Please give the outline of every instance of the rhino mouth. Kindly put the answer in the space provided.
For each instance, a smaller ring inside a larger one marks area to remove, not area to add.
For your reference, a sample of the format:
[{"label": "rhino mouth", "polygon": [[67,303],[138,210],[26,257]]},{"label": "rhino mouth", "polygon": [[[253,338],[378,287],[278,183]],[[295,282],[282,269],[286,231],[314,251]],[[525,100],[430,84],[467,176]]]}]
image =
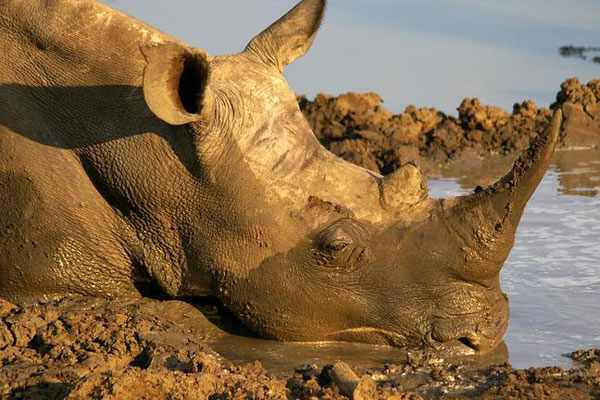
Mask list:
[{"label": "rhino mouth", "polygon": [[496,324],[493,335],[489,335],[490,332],[483,332],[476,327],[473,331],[458,333],[456,335],[447,337],[440,337],[439,332],[434,331],[426,336],[425,341],[428,346],[442,353],[457,355],[470,355],[487,353],[496,348],[502,341],[502,339],[508,327],[508,318],[506,318]]},{"label": "rhino mouth", "polygon": [[494,348],[500,341],[483,341],[477,338],[469,336],[462,336],[462,337],[444,342],[437,342],[432,344],[428,343],[429,347],[442,354],[453,355],[473,355],[486,353]]}]

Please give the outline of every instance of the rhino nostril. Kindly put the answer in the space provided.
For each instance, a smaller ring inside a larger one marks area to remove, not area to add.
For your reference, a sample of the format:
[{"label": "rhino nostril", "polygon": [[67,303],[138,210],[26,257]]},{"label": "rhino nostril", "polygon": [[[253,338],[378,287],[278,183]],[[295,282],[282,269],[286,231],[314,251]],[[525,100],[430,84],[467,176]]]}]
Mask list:
[{"label": "rhino nostril", "polygon": [[463,338],[458,338],[457,340],[466,346],[474,350],[478,351],[480,348],[479,344],[474,342],[473,340],[467,337],[461,337]]}]

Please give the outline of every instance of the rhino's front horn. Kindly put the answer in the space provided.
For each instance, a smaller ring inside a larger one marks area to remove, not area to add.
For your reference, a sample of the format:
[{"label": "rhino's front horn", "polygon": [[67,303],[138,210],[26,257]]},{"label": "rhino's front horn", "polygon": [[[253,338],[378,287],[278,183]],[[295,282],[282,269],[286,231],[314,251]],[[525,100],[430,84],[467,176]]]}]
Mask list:
[{"label": "rhino's front horn", "polygon": [[527,203],[545,174],[551,160],[558,139],[562,121],[562,112],[557,110],[548,128],[533,141],[529,149],[523,153],[509,173],[487,189],[476,190],[472,195],[450,200],[444,207],[444,217],[448,230],[454,234],[461,244],[463,261],[456,266],[460,275],[469,279],[480,281],[496,276],[508,256],[513,244],[517,226]]}]

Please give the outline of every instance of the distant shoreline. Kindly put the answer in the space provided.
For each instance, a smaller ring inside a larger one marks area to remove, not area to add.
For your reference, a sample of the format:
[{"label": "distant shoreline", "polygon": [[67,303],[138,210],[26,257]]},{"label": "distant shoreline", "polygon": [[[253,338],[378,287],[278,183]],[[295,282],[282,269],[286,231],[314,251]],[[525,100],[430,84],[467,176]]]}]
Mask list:
[{"label": "distant shoreline", "polygon": [[559,47],[559,54],[564,57],[570,57],[579,58],[585,60],[590,60],[595,63],[600,64],[600,47],[587,46],[580,46],[567,45]]}]

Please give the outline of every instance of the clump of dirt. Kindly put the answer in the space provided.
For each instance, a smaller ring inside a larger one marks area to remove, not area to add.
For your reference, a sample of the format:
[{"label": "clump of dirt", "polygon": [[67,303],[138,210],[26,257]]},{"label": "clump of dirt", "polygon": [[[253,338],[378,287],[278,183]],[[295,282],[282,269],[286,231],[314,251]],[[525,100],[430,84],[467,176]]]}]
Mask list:
[{"label": "clump of dirt", "polygon": [[438,122],[436,110],[416,110],[412,113],[396,116],[382,106],[383,99],[375,93],[360,94],[349,93],[338,97],[319,94],[312,102],[300,96],[299,104],[319,140],[333,153],[349,161],[375,171],[391,172],[401,165],[397,161],[409,161],[418,157],[419,141],[424,139],[423,133],[432,129]]},{"label": "clump of dirt", "polygon": [[563,146],[577,148],[584,148],[597,146],[600,142],[600,80],[593,80],[584,85],[579,82],[575,77],[562,83],[561,90],[557,95],[557,100],[551,107],[554,109],[559,107],[563,108],[564,120],[562,139]]},{"label": "clump of dirt", "polygon": [[571,78],[561,84],[561,89],[557,95],[557,100],[551,107],[553,109],[567,103],[577,104],[582,106],[584,109],[595,105],[600,102],[600,80],[593,80],[584,85],[580,83],[577,78]]},{"label": "clump of dirt", "polygon": [[202,336],[160,315],[169,314],[169,307],[192,307],[177,301],[159,302],[151,300],[142,300],[123,303],[97,299],[72,299],[53,303],[19,307],[0,300],[0,398],[55,399],[124,399],[269,399],[274,398],[315,399],[354,399],[489,398],[529,397],[590,398],[600,395],[600,349],[575,352],[571,357],[581,364],[581,368],[570,370],[551,368],[515,370],[508,365],[474,369],[467,364],[450,364],[431,355],[418,353],[410,354],[407,365],[384,365],[380,368],[357,374],[352,367],[340,361],[332,366],[309,365],[275,374],[267,372],[259,362],[240,366],[233,365],[206,346]]},{"label": "clump of dirt", "polygon": [[[360,94],[350,93],[336,97],[320,94],[312,101],[299,96],[300,107],[320,141],[334,154],[363,167],[386,174],[409,162],[419,165],[426,173],[436,170],[436,166],[475,155],[510,154],[523,151],[537,135],[547,127],[553,112],[546,108],[539,108],[530,100],[515,104],[511,113],[495,107],[482,104],[479,99],[465,98],[457,109],[458,117],[447,115],[433,108],[420,108],[409,105],[403,113],[395,115],[382,105],[383,99],[375,93]],[[565,125],[562,132],[562,147],[594,147],[600,145],[600,120],[599,81],[594,81],[582,86],[575,78],[562,83],[562,88],[552,109],[562,107],[565,112]]]},{"label": "clump of dirt", "polygon": [[595,349],[573,353],[572,358],[580,364],[580,368],[566,370],[558,367],[532,368],[522,370],[514,369],[508,364],[495,366],[474,370],[467,365],[448,364],[437,360],[418,360],[418,362],[406,365],[388,365],[377,378],[380,382],[379,389],[381,393],[397,393],[399,384],[402,389],[403,380],[408,378],[417,383],[412,386],[411,391],[429,399],[468,398],[486,399],[513,398],[533,398],[582,399],[597,398],[600,394],[600,367],[599,350]]}]

